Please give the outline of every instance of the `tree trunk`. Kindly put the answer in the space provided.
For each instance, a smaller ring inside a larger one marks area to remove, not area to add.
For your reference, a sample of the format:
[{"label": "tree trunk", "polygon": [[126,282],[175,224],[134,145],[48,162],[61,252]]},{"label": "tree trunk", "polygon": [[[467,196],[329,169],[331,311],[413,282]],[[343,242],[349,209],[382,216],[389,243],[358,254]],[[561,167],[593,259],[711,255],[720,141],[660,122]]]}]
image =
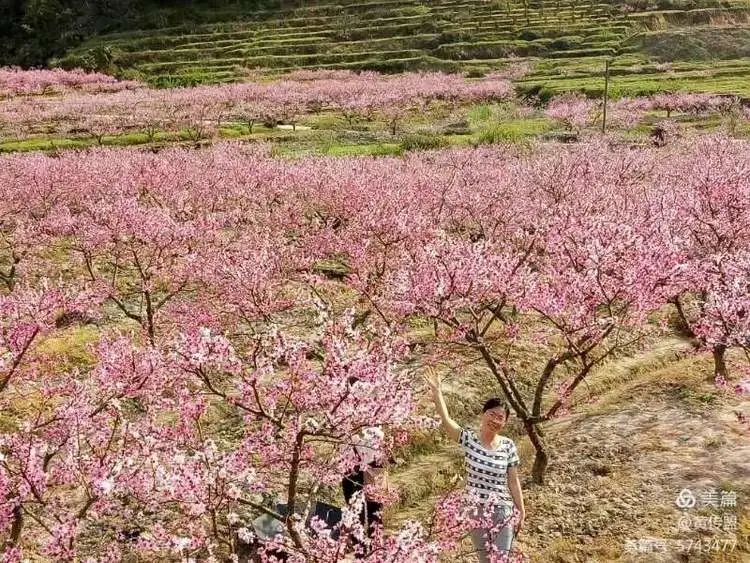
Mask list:
[{"label": "tree trunk", "polygon": [[304,442],[305,432],[300,432],[297,436],[292,456],[287,494],[287,513],[285,521],[286,527],[294,545],[305,554],[304,543],[295,525],[295,512],[297,501],[297,489],[299,473],[299,467],[301,459],[301,450]]},{"label": "tree trunk", "polygon": [[12,511],[13,517],[9,536],[6,540],[4,546],[0,545],[0,553],[13,547],[17,546],[20,540],[21,533],[24,525],[23,510],[21,505],[17,505]]},{"label": "tree trunk", "polygon": [[726,346],[723,344],[716,344],[712,350],[714,361],[714,368],[713,379],[722,378],[725,382],[728,378],[728,373],[725,358]]},{"label": "tree trunk", "polygon": [[150,343],[153,346],[155,343],[155,327],[154,316],[155,312],[153,308],[150,293],[151,292],[145,291],[144,294],[146,306],[146,326]]},{"label": "tree trunk", "polygon": [[675,306],[679,319],[680,324],[678,326],[678,330],[683,334],[688,337],[692,339],[698,339],[695,333],[692,329],[689,322],[681,302],[679,296],[675,296],[675,297],[669,301]]},{"label": "tree trunk", "polygon": [[549,456],[548,451],[537,425],[528,422],[524,422],[524,426],[527,434],[535,449],[535,457],[532,469],[532,479],[533,483],[540,485],[544,484],[544,479],[549,460]]},{"label": "tree trunk", "polygon": [[[549,453],[543,438],[544,434],[538,423],[533,422],[534,418],[530,415],[529,410],[523,403],[523,399],[518,396],[518,392],[503,379],[500,369],[489,351],[483,344],[479,344],[478,348],[489,368],[502,388],[503,394],[512,409],[523,423],[525,431],[535,449],[535,459],[532,470],[532,482],[540,485],[544,483],[544,477],[549,461]],[[469,334],[467,338],[473,344],[478,342],[476,334]]]},{"label": "tree trunk", "polygon": [[605,65],[604,87],[603,98],[602,125],[602,134],[606,133],[607,108],[609,87],[609,60],[605,60]]}]

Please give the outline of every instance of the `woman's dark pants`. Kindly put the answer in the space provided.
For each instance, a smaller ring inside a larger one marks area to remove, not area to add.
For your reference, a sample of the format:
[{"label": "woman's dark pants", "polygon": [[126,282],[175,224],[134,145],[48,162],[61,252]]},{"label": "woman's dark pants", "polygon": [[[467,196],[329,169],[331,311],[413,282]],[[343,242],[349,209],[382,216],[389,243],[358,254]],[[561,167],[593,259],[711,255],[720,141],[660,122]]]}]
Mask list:
[{"label": "woman's dark pants", "polygon": [[[382,503],[366,500],[365,505],[360,514],[360,521],[365,529],[368,537],[372,537],[373,529],[372,524],[375,523],[382,525]],[[364,485],[364,472],[360,470],[346,476],[342,481],[342,487],[345,500],[348,504],[355,493],[363,489]]]}]

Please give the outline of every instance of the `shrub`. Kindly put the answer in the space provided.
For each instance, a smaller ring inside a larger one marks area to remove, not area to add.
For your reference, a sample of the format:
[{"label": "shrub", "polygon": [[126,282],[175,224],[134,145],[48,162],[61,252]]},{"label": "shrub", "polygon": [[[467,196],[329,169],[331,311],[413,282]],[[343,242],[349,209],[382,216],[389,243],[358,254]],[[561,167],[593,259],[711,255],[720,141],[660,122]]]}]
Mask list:
[{"label": "shrub", "polygon": [[548,141],[552,141],[566,143],[570,143],[577,142],[579,138],[578,134],[574,132],[568,131],[553,131],[542,135],[542,139]]},{"label": "shrub", "polygon": [[478,68],[474,68],[467,71],[465,74],[468,78],[481,78],[485,76],[486,76],[486,72],[483,70]]},{"label": "shrub", "polygon": [[462,31],[443,31],[437,35],[436,39],[436,43],[435,47],[440,45],[447,44],[463,42],[470,40],[470,34]]},{"label": "shrub", "polygon": [[401,141],[401,146],[404,151],[419,150],[426,150],[440,148],[446,146],[447,142],[442,136],[428,133],[417,133],[405,136]]},{"label": "shrub", "polygon": [[481,145],[502,143],[503,142],[514,142],[520,139],[520,137],[511,131],[505,129],[500,126],[496,126],[485,130],[479,133],[472,139],[471,144],[475,146]]},{"label": "shrub", "polygon": [[470,134],[471,130],[469,124],[466,120],[461,120],[451,123],[450,123],[442,128],[442,133],[445,135],[463,135]]},{"label": "shrub", "polygon": [[545,85],[536,83],[537,84],[523,84],[516,86],[517,94],[525,101],[533,101],[535,105],[541,106],[547,104],[554,95],[553,91]]},{"label": "shrub", "polygon": [[555,50],[566,50],[580,48],[583,41],[583,38],[579,36],[569,36],[567,37],[560,37],[551,41],[548,45],[550,49]]},{"label": "shrub", "polygon": [[154,87],[159,88],[171,88],[195,86],[201,84],[206,83],[211,81],[209,73],[199,71],[194,71],[187,73],[158,75],[149,79],[149,84]]},{"label": "shrub", "polygon": [[529,29],[523,29],[519,34],[519,38],[526,41],[532,41],[540,38],[543,36],[539,32]]},{"label": "shrub", "polygon": [[476,126],[477,125],[486,122],[493,117],[493,111],[491,106],[487,104],[481,104],[471,108],[468,113],[468,120]]}]

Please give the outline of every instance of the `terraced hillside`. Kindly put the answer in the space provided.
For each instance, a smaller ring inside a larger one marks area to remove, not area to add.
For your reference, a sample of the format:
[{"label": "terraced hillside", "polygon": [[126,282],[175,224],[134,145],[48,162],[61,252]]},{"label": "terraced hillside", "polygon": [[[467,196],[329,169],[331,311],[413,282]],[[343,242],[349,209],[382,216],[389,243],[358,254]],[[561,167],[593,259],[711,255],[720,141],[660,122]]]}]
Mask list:
[{"label": "terraced hillside", "polygon": [[[613,59],[613,71],[623,93],[657,91],[667,84],[677,89],[716,90],[749,94],[750,52],[750,0],[714,0],[682,2],[679,9],[656,10],[643,1],[640,12],[627,3],[574,0],[440,0],[423,4],[410,0],[389,0],[366,3],[336,2],[255,13],[240,8],[206,11],[207,23],[153,30],[142,30],[96,37],[54,63],[66,67],[93,68],[144,79],[161,86],[242,80],[250,68],[275,73],[300,68],[341,68],[397,71],[423,68],[488,72],[520,58],[542,62],[523,80],[530,92],[544,85],[552,91],[573,89],[600,90],[603,60]],[[688,48],[674,49],[686,27],[690,26]],[[671,0],[664,0],[658,5],[670,7]],[[713,59],[724,59],[721,65],[714,64]]]}]

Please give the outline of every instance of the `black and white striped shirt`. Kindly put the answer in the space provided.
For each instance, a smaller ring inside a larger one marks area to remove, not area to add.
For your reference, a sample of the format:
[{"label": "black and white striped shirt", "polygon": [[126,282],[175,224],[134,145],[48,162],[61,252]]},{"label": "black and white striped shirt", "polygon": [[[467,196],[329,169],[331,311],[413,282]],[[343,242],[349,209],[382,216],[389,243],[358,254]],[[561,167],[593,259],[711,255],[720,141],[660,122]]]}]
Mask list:
[{"label": "black and white striped shirt", "polygon": [[499,505],[513,506],[513,500],[507,482],[507,467],[519,465],[520,461],[514,441],[502,435],[500,445],[495,449],[487,449],[481,443],[477,435],[474,431],[461,428],[459,442],[465,453],[465,464],[467,475],[467,489],[469,494],[474,496],[481,502],[487,501],[491,494]]}]

